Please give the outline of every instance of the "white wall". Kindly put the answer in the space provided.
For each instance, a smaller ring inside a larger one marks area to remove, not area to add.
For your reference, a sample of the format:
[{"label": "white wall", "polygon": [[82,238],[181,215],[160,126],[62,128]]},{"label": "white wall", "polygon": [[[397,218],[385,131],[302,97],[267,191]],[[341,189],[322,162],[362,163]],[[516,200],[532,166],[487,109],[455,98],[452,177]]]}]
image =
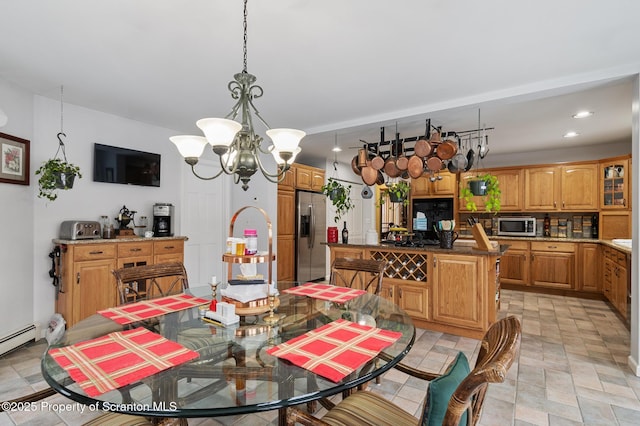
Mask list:
[{"label": "white wall", "polygon": [[[5,183],[0,183],[0,221],[2,225],[0,233],[0,294],[4,295],[0,299],[0,337],[9,333],[32,323],[34,314],[33,303],[34,290],[31,273],[34,268],[32,245],[34,237],[32,187]],[[4,127],[0,128],[0,132],[32,141],[31,150],[35,148],[32,138],[33,97],[27,92],[0,79],[0,107],[8,117],[8,122]]]}]

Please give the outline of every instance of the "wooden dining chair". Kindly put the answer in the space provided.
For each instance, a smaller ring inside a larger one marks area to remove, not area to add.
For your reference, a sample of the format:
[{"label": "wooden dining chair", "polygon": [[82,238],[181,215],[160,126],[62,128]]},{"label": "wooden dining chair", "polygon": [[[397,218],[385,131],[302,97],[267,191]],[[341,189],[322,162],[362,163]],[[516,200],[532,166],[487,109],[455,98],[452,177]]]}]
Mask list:
[{"label": "wooden dining chair", "polygon": [[410,375],[430,382],[424,402],[421,419],[417,418],[378,394],[367,391],[355,392],[332,408],[320,419],[294,407],[287,408],[287,425],[301,424],[309,426],[338,425],[344,426],[383,425],[395,426],[414,425],[440,425],[451,426],[460,424],[475,425],[479,420],[488,384],[503,382],[519,350],[521,338],[521,326],[517,317],[511,316],[495,322],[486,333],[483,339],[474,368],[470,372],[466,356],[461,351],[443,375],[421,371],[403,364],[397,364],[395,368]]},{"label": "wooden dining chair", "polygon": [[118,269],[111,271],[116,279],[120,305],[141,300],[146,300],[184,292],[189,286],[187,273],[182,262],[172,262],[149,265],[145,265]]},{"label": "wooden dining chair", "polygon": [[330,283],[334,285],[365,290],[371,293],[378,295],[381,290],[386,262],[381,260],[367,259],[343,258],[335,258],[332,264],[330,275]]}]

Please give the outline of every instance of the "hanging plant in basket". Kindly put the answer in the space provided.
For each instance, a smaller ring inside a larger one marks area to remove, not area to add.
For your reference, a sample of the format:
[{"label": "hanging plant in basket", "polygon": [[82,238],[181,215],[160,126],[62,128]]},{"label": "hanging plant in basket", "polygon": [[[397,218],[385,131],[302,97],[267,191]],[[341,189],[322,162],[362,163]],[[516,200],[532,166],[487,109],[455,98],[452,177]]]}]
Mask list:
[{"label": "hanging plant in basket", "polygon": [[387,183],[387,189],[381,192],[380,201],[380,205],[385,204],[385,198],[388,197],[390,202],[395,203],[403,203],[405,206],[409,204],[409,200],[410,184],[403,180],[393,183]]},{"label": "hanging plant in basket", "polygon": [[[38,181],[39,189],[38,198],[46,198],[52,202],[58,198],[57,190],[67,190],[72,188],[76,177],[81,178],[80,168],[77,166],[67,161],[64,144],[60,136],[67,136],[61,131],[57,136],[59,143],[58,149],[54,158],[47,160],[36,170],[35,174],[40,176]],[[57,158],[61,150],[63,158]]]},{"label": "hanging plant in basket", "polygon": [[350,198],[351,185],[344,185],[340,182],[330,177],[327,182],[321,189],[322,193],[330,199],[335,209],[334,221],[338,223],[343,215],[355,207]]},{"label": "hanging plant in basket", "polygon": [[473,198],[475,196],[479,196],[483,197],[486,211],[496,213],[500,211],[501,207],[501,191],[499,187],[499,183],[497,177],[489,173],[474,178],[468,182],[468,185],[461,185],[460,188],[459,198],[464,199],[466,210],[473,212],[478,211],[476,203]]}]

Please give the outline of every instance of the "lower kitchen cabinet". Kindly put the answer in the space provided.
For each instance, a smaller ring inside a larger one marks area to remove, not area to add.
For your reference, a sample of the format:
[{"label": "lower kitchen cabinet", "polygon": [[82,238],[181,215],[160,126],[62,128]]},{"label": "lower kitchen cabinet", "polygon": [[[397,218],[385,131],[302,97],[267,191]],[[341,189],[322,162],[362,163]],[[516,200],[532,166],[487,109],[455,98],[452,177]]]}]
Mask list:
[{"label": "lower kitchen cabinet", "polygon": [[69,327],[101,310],[116,306],[118,302],[116,283],[112,271],[118,268],[176,261],[183,262],[184,244],[185,237],[172,239],[158,239],[154,241],[142,240],[127,241],[119,240],[52,240],[61,249],[60,266],[57,270],[60,279],[56,301],[56,312],[62,314]]},{"label": "lower kitchen cabinet", "polygon": [[501,256],[500,271],[500,282],[506,284],[529,285],[530,248],[528,241],[522,241],[508,240],[506,241],[500,241],[500,244],[509,244],[509,249]]},{"label": "lower kitchen cabinet", "polygon": [[531,285],[536,286],[549,287],[565,289],[574,289],[575,285],[575,244],[571,243],[555,242],[531,242]]},{"label": "lower kitchen cabinet", "polygon": [[630,279],[629,270],[629,258],[626,253],[609,247],[603,247],[603,257],[604,257],[602,278],[603,284],[603,292],[605,296],[609,301],[617,310],[623,318],[627,319],[628,315],[628,299]]},{"label": "lower kitchen cabinet", "polygon": [[580,243],[578,246],[578,260],[579,264],[578,271],[577,289],[582,291],[602,293],[601,266],[601,245],[596,243]]},{"label": "lower kitchen cabinet", "polygon": [[487,307],[483,304],[478,303],[477,299],[486,295],[486,274],[481,274],[481,265],[485,264],[480,257],[472,256],[450,255],[435,252],[433,262],[434,271],[432,284],[433,296],[433,320],[463,327],[472,328],[482,328],[487,321]]},{"label": "lower kitchen cabinet", "polygon": [[406,313],[413,317],[426,320],[430,320],[429,309],[430,304],[429,297],[429,288],[425,285],[406,285],[405,284],[396,286],[397,299],[396,304],[402,308]]}]

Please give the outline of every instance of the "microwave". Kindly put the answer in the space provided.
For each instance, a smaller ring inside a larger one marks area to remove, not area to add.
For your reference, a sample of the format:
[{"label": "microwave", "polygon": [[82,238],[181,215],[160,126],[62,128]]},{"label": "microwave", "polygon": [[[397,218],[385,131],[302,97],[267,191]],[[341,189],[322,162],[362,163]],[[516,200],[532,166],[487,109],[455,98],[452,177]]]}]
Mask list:
[{"label": "microwave", "polygon": [[498,220],[498,236],[521,236],[525,237],[530,236],[536,236],[536,219],[532,217],[500,217]]}]

